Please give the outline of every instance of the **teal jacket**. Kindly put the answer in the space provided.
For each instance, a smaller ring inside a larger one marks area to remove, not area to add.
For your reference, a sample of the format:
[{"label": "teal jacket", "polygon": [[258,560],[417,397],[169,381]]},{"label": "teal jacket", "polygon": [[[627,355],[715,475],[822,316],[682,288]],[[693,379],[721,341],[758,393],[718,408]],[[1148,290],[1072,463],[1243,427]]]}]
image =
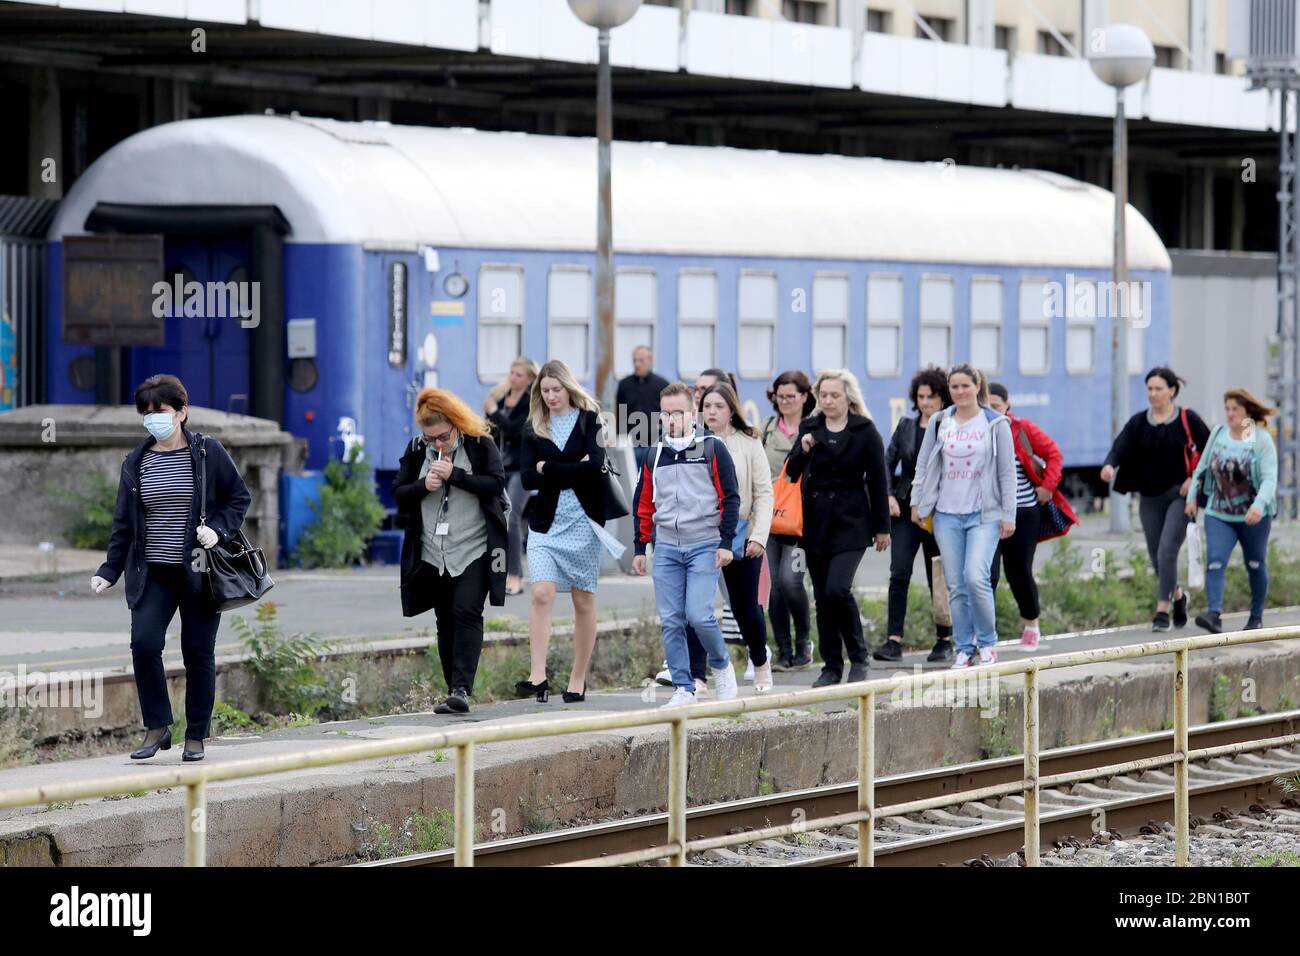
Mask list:
[{"label": "teal jacket", "polygon": [[[1276,514],[1277,458],[1275,445],[1271,435],[1266,428],[1256,426],[1254,431],[1256,448],[1251,460],[1251,482],[1258,490],[1252,506],[1258,508],[1265,518]],[[1210,434],[1192,477],[1188,490],[1188,499],[1193,501],[1198,489],[1210,496],[1214,490],[1209,465],[1216,442],[1222,434],[1229,434],[1227,425],[1217,425]]]}]

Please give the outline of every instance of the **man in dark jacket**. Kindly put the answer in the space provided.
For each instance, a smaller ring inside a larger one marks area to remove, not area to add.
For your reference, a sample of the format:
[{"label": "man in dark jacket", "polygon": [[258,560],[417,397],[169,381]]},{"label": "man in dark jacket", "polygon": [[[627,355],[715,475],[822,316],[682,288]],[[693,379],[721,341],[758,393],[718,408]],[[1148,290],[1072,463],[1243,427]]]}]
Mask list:
[{"label": "man in dark jacket", "polygon": [[622,379],[617,386],[616,401],[619,410],[618,419],[621,433],[626,435],[635,449],[635,456],[638,470],[643,466],[650,446],[658,437],[658,425],[660,394],[669,383],[652,371],[653,354],[647,345],[638,345],[633,352],[633,374]]}]

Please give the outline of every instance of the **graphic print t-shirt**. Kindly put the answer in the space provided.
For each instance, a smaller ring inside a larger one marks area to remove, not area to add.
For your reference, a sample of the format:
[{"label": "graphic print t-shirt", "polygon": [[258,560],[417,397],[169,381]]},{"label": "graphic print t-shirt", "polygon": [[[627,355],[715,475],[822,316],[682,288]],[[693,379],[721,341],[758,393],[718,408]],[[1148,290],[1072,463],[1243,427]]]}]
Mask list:
[{"label": "graphic print t-shirt", "polygon": [[961,424],[951,417],[945,420],[940,430],[942,477],[936,510],[950,514],[966,514],[982,510],[982,494],[981,485],[984,463],[987,457],[987,444],[990,439],[989,424],[982,413]]},{"label": "graphic print t-shirt", "polygon": [[1212,479],[1207,511],[1227,520],[1243,520],[1258,492],[1251,480],[1251,468],[1255,451],[1254,440],[1233,440],[1226,434],[1221,436],[1215,441],[1209,468]]}]

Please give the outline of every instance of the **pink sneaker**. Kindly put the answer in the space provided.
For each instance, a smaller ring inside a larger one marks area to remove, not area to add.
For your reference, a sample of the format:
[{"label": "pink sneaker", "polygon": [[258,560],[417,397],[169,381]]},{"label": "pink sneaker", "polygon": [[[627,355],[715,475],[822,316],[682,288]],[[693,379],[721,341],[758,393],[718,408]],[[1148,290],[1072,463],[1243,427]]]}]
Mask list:
[{"label": "pink sneaker", "polygon": [[1020,647],[1025,650],[1038,650],[1040,642],[1040,630],[1026,626],[1023,631],[1020,643]]},{"label": "pink sneaker", "polygon": [[981,647],[979,650],[979,665],[995,664],[998,659],[996,649],[992,647]]},{"label": "pink sneaker", "polygon": [[965,651],[959,651],[952,665],[952,669],[964,669],[972,666],[972,655]]}]

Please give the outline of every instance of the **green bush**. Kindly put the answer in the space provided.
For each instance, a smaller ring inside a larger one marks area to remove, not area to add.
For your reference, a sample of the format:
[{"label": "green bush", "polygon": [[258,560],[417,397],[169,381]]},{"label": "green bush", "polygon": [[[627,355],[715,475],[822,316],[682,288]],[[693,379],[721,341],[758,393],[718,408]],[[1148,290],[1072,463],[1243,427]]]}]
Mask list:
[{"label": "green bush", "polygon": [[77,489],[57,493],[57,497],[63,501],[67,515],[68,523],[64,531],[64,537],[72,547],[91,550],[106,550],[111,533],[118,483],[99,472],[93,472],[83,478]]},{"label": "green bush", "polygon": [[325,681],[313,666],[313,661],[329,651],[328,643],[307,635],[284,636],[277,621],[277,607],[274,602],[264,601],[256,605],[254,621],[251,625],[241,616],[233,617],[232,628],[250,654],[247,666],[258,682],[265,706],[274,714],[297,714],[309,717],[329,703],[329,692]]},{"label": "green bush", "polygon": [[365,556],[367,540],[378,531],[386,513],[374,489],[371,466],[364,459],[360,442],[350,448],[346,462],[332,460],[326,467],[319,502],[311,503],[316,519],[304,530],[295,550],[295,560],[303,568],[326,568],[351,567]]}]

